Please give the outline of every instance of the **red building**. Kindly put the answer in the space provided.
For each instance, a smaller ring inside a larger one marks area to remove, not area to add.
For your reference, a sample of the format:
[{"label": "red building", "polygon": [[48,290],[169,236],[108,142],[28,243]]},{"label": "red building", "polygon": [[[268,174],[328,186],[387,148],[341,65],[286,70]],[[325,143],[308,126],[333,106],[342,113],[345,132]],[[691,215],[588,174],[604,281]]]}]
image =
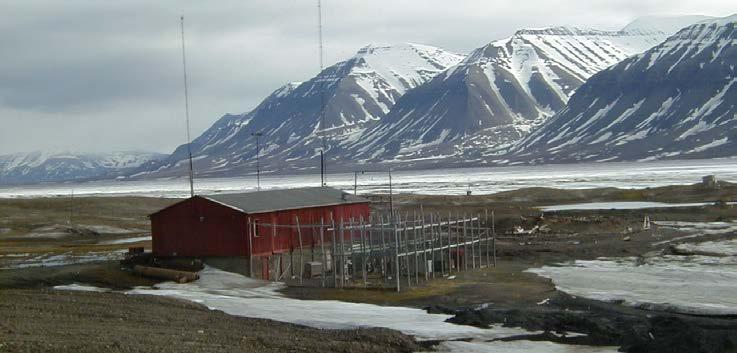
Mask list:
[{"label": "red building", "polygon": [[[150,215],[153,253],[157,257],[265,257],[264,265],[268,266],[268,257],[287,252],[300,248],[300,232],[302,248],[313,247],[320,244],[319,224],[330,225],[341,221],[358,220],[362,217],[367,220],[370,213],[369,200],[327,187],[311,187],[294,189],[272,190],[234,194],[222,194],[191,197]],[[331,234],[324,232],[323,237],[326,243],[332,242]],[[296,224],[298,220],[301,226],[299,232],[293,227],[283,227]]]}]

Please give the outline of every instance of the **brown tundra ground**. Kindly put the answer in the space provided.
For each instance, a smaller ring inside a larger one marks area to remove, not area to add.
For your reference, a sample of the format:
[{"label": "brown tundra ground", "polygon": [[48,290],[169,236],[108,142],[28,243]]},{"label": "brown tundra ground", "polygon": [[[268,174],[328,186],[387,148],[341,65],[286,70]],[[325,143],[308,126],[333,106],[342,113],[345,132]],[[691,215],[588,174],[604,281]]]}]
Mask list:
[{"label": "brown tundra ground", "polygon": [[[106,254],[124,251],[130,245],[150,247],[148,215],[179,200],[173,199],[138,197],[54,197],[30,199],[0,199],[0,269],[0,325],[0,351],[16,352],[61,351],[102,351],[125,352],[150,351],[352,351],[415,351],[428,348],[419,346],[411,337],[387,330],[319,330],[271,321],[233,317],[174,299],[128,296],[117,293],[85,293],[50,290],[53,285],[80,283],[120,290],[155,283],[121,270],[117,261],[96,261],[65,266],[13,268],[13,264],[44,261],[55,254],[80,259],[89,254]],[[550,281],[523,270],[578,259],[592,259],[603,256],[642,256],[648,252],[669,251],[668,244],[655,244],[683,235],[668,229],[642,230],[642,221],[647,214],[652,220],[709,221],[737,219],[737,208],[722,203],[701,207],[624,210],[568,211],[542,214],[537,206],[571,203],[613,201],[706,202],[734,201],[737,197],[737,186],[724,183],[720,189],[711,189],[698,185],[665,187],[639,190],[614,189],[566,190],[535,188],[489,195],[457,196],[395,195],[394,202],[401,212],[413,212],[421,206],[425,212],[480,214],[493,210],[498,234],[496,267],[459,273],[453,281],[440,277],[401,292],[358,289],[342,290],[292,286],[285,290],[285,295],[306,299],[333,299],[389,305],[413,306],[455,314],[479,304],[492,304],[503,310],[516,310],[526,317],[536,317],[532,311],[539,302],[551,298],[562,306],[578,307],[585,304],[557,292]],[[717,321],[676,317],[694,334],[711,338],[700,330],[702,325],[737,332],[735,320]],[[637,320],[653,313],[621,311],[618,305],[586,302],[585,307],[597,314]],[[510,231],[517,226],[527,229],[543,225],[549,232],[514,236]],[[386,211],[387,195],[372,195],[375,211]],[[459,314],[458,322],[483,326],[484,322],[468,320]],[[591,340],[565,343],[612,344]],[[521,318],[518,325],[540,329]],[[724,234],[698,240],[723,239]]]}]

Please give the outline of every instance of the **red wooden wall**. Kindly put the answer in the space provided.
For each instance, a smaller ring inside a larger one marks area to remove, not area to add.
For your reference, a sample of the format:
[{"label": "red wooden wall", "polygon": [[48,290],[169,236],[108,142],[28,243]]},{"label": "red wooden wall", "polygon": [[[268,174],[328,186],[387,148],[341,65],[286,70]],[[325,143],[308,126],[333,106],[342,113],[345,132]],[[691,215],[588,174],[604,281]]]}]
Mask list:
[{"label": "red wooden wall", "polygon": [[[280,228],[272,229],[271,224],[286,225],[296,225],[298,216],[302,238],[302,244],[304,248],[320,246],[320,236],[319,227],[309,227],[313,225],[318,225],[322,222],[332,228],[331,219],[335,221],[337,227],[342,219],[347,223],[352,217],[357,223],[362,216],[367,221],[370,214],[369,203],[352,204],[279,211],[267,213],[250,215],[250,221],[262,225],[257,227],[257,236],[253,236],[253,255],[266,255],[287,252],[291,249],[299,247],[299,234],[295,228]],[[331,243],[333,236],[331,232],[324,231],[324,243]],[[349,238],[347,232],[344,237]]]},{"label": "red wooden wall", "polygon": [[[342,219],[347,223],[352,217],[356,222],[362,217],[367,221],[370,214],[369,204],[365,203],[318,207],[279,211],[249,215],[221,204],[196,196],[151,215],[153,254],[157,256],[181,256],[194,257],[217,256],[245,256],[250,255],[248,237],[250,235],[249,222],[258,222],[258,236],[253,237],[253,256],[268,256],[275,253],[282,253],[299,247],[299,239],[297,229],[287,228],[276,228],[274,232],[268,224],[295,225],[297,216],[301,225],[302,243],[304,248],[320,245],[319,227],[309,227],[320,223],[321,219],[325,224],[331,224],[331,215],[337,227]],[[332,232],[324,231],[324,239],[326,243],[332,243]]]},{"label": "red wooden wall", "polygon": [[247,217],[243,213],[223,205],[198,197],[194,197],[174,205],[159,212],[151,215],[153,253],[157,256],[240,256],[249,255],[245,235],[247,227]]}]

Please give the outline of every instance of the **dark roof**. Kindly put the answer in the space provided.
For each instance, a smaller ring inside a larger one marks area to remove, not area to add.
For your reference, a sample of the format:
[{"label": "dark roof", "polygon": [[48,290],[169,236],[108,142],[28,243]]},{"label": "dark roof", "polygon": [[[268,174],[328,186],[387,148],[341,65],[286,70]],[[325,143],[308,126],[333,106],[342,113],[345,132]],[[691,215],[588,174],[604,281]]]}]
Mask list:
[{"label": "dark roof", "polygon": [[329,187],[304,187],[306,188],[283,189],[278,189],[244,193],[205,195],[200,197],[216,202],[249,214],[260,213],[283,210],[339,205],[343,204],[366,203],[370,202],[368,199],[343,192],[343,191]]}]

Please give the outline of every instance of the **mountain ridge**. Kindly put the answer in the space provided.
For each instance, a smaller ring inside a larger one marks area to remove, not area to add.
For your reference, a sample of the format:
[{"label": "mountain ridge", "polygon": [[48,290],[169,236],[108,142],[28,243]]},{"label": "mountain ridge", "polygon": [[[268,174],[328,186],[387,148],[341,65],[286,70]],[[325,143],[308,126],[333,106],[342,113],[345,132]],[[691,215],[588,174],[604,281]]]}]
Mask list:
[{"label": "mountain ridge", "polygon": [[[584,99],[571,100],[589,87],[590,80],[625,62],[644,62],[646,50],[663,44],[673,36],[668,31],[686,22],[713,24],[728,20],[694,16],[674,18],[653,17],[636,19],[618,31],[566,26],[520,29],[507,38],[491,41],[464,56],[436,47],[413,43],[369,44],[362,47],[351,57],[328,67],[305,82],[290,82],[275,90],[250,111],[238,114],[225,114],[191,143],[197,177],[241,175],[255,172],[256,148],[255,133],[260,133],[259,145],[262,170],[269,172],[313,173],[319,170],[320,150],[324,149],[329,172],[371,168],[425,168],[434,166],[483,165],[528,162],[557,162],[564,159],[544,157],[540,149],[529,153],[517,144],[528,146],[543,126],[552,126],[551,118],[568,114],[575,108],[585,112]],[[116,177],[118,170],[125,170],[125,175],[135,179],[180,176],[187,174],[187,145],[180,145],[170,155],[119,168],[74,159],[54,158],[59,164],[49,169],[62,170],[62,160],[70,162],[69,174],[37,176],[33,180],[85,177]],[[711,138],[706,144],[692,144],[693,154],[706,155],[729,144]],[[591,131],[593,138],[587,140],[593,146],[608,140],[604,132]],[[576,136],[546,136],[554,148],[561,141],[575,141]],[[594,116],[604,108],[591,94],[592,110],[587,114]],[[657,154],[641,158],[672,158],[665,147]],[[680,33],[682,40],[711,40]],[[577,154],[563,145],[557,155]],[[609,100],[613,111],[623,113],[627,109],[620,109]],[[605,160],[616,157],[606,156],[597,159],[592,156],[583,160]],[[642,132],[633,130],[631,138],[634,142]],[[648,54],[647,61],[661,60]],[[21,180],[25,175],[21,173],[12,177]],[[705,126],[691,126],[693,132]],[[634,110],[635,101],[625,108]],[[661,70],[660,75],[667,75],[670,70]],[[651,85],[654,92],[663,87]],[[643,70],[650,63],[639,64]],[[674,64],[681,61],[672,55]],[[682,49],[684,58],[689,51]]]},{"label": "mountain ridge", "polygon": [[474,50],[462,61],[401,98],[392,110],[377,124],[369,128],[362,137],[348,149],[355,152],[358,159],[366,163],[387,160],[411,163],[418,160],[467,159],[479,158],[478,150],[509,147],[564,107],[574,91],[592,75],[630,56],[641,52],[665,40],[671,34],[660,31],[651,31],[646,35],[621,30],[609,31],[571,26],[552,26],[550,27],[518,30],[511,37],[494,41]]},{"label": "mountain ridge", "polygon": [[47,153],[39,151],[34,152],[0,155],[0,185],[19,184],[33,182],[56,182],[94,178],[113,178],[127,175],[129,171],[140,168],[147,163],[166,157],[166,155],[152,152],[130,151],[119,151],[107,153],[85,153],[71,152]]},{"label": "mountain ridge", "polygon": [[541,163],[561,162],[720,157],[733,155],[737,136],[737,84],[735,68],[737,60],[737,14],[728,17],[701,22],[683,29],[659,45],[641,54],[632,57],[594,76],[574,95],[566,108],[513,149],[513,160]]},{"label": "mountain ridge", "polygon": [[[235,173],[252,169],[255,162],[256,145],[252,133],[261,133],[263,137],[260,141],[264,165],[279,163],[284,168],[316,168],[320,150],[325,142],[327,152],[332,153],[384,116],[404,93],[416,87],[461,60],[463,56],[435,47],[412,43],[402,43],[390,46],[372,44],[362,47],[350,58],[330,66],[311,79],[296,85],[283,86],[267,97],[254,109],[248,113],[224,116],[192,143],[196,169],[203,175],[222,173]],[[166,160],[149,170],[137,170],[136,177],[181,175],[182,161],[187,158],[186,145],[182,145]]]}]

